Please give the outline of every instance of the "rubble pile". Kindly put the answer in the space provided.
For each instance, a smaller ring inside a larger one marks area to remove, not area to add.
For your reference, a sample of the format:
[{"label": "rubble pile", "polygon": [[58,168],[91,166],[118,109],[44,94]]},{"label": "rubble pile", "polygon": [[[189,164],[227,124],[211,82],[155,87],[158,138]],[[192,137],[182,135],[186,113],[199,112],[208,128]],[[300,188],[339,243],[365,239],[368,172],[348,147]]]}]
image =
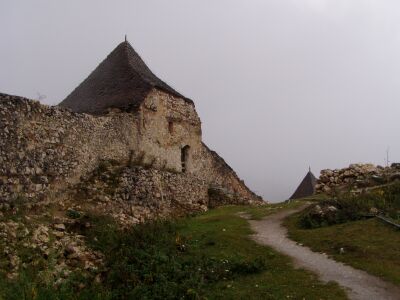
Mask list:
[{"label": "rubble pile", "polygon": [[43,216],[37,215],[27,215],[14,221],[9,219],[0,220],[0,262],[1,270],[7,272],[6,276],[10,279],[16,278],[22,269],[42,269],[38,275],[48,279],[46,280],[57,284],[68,278],[69,275],[74,272],[84,273],[88,276],[100,278],[100,272],[103,265],[103,254],[92,250],[86,246],[85,237],[73,230],[79,220],[64,218],[57,218],[43,219]]},{"label": "rubble pile", "polygon": [[[108,165],[106,168],[103,164],[100,171],[96,170],[88,176],[82,179],[81,183],[72,189],[74,192],[71,198],[84,198],[86,206],[90,207],[98,212],[110,215],[121,225],[125,227],[149,220],[171,216],[177,216],[187,214],[188,212],[203,211],[207,210],[208,193],[208,184],[196,177],[180,173],[175,173],[136,166],[131,167],[116,165]],[[195,195],[195,197],[188,199],[188,195]]]},{"label": "rubble pile", "polygon": [[396,180],[400,180],[400,163],[394,163],[387,167],[377,166],[370,164],[352,164],[347,168],[331,170],[329,169],[322,170],[316,185],[316,193],[322,193],[330,195],[343,191],[360,191],[364,189],[392,182]]}]

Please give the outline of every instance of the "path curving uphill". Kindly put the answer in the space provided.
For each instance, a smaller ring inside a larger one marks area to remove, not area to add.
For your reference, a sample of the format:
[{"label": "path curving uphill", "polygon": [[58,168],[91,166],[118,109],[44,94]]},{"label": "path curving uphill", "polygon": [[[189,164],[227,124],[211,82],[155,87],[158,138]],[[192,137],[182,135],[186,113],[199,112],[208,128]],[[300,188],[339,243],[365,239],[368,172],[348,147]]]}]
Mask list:
[{"label": "path curving uphill", "polygon": [[253,220],[249,221],[255,233],[253,237],[255,241],[261,244],[270,246],[280,252],[292,257],[296,266],[309,270],[319,275],[320,279],[325,282],[332,281],[336,282],[347,290],[349,298],[357,300],[369,300],[373,299],[386,300],[400,300],[400,289],[394,285],[386,282],[361,270],[358,270],[329,258],[324,254],[317,253],[312,251],[307,247],[301,246],[287,237],[287,229],[282,225],[282,221],[288,216],[300,211],[306,207],[306,205],[296,209],[287,210],[270,215],[259,221]]}]

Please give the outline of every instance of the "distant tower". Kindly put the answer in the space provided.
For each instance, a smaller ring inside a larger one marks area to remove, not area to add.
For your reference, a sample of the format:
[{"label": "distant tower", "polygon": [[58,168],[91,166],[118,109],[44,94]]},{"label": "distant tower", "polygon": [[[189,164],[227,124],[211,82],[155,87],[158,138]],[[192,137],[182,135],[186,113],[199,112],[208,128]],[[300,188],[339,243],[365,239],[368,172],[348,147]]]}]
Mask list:
[{"label": "distant tower", "polygon": [[313,195],[315,191],[316,179],[312,172],[311,171],[311,167],[309,167],[309,171],[308,172],[297,188],[293,194],[290,198],[290,200],[295,199],[311,196]]}]

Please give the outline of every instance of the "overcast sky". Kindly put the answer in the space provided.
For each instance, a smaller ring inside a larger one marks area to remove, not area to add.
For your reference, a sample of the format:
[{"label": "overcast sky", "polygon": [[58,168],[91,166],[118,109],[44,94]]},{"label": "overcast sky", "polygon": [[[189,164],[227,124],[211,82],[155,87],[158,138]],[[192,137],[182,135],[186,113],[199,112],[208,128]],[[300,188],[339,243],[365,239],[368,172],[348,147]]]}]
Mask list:
[{"label": "overcast sky", "polygon": [[128,35],[128,39],[155,74],[186,96],[193,99],[203,124],[203,140],[230,164],[252,189],[268,200],[274,201],[287,199],[298,185],[310,166],[317,177],[321,169],[344,167],[350,163],[365,162],[384,164],[386,149],[390,146],[390,161],[400,161],[400,0],[174,0],[108,1],[0,0],[0,92],[35,98],[38,92],[48,97],[41,102],[55,105],[62,100]]}]

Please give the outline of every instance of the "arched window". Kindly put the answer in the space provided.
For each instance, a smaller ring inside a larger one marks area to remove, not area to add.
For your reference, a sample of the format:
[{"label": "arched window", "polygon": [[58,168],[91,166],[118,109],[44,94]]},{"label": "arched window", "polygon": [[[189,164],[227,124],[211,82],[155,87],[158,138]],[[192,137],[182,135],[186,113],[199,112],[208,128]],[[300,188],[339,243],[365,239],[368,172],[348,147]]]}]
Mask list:
[{"label": "arched window", "polygon": [[181,158],[182,172],[185,173],[187,172],[188,166],[189,153],[190,147],[187,145],[181,149]]}]

